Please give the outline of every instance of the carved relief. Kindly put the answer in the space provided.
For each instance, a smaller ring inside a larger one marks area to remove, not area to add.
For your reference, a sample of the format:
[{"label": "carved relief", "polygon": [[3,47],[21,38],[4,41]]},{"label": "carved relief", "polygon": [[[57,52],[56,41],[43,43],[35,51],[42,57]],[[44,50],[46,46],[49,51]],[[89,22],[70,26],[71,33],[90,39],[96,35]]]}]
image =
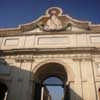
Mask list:
[{"label": "carved relief", "polygon": [[83,31],[88,29],[88,24],[90,23],[76,20],[71,17],[67,15],[63,15],[63,13],[62,9],[61,9],[57,7],[51,7],[53,8],[49,8],[46,13],[47,14],[39,18],[39,20],[35,21],[34,25],[33,23],[34,30],[36,29],[40,29],[40,31],[38,31],[38,32],[42,31],[41,32],[45,31],[48,32],[53,32],[58,31],[56,32],[63,31]]},{"label": "carved relief", "polygon": [[51,9],[53,10],[49,11],[49,15],[50,17],[47,21],[45,27],[44,25],[44,30],[48,31],[51,30],[59,30],[63,28],[63,26],[61,20],[59,20],[58,15],[60,12],[59,13],[58,9]]},{"label": "carved relief", "polygon": [[46,16],[39,21],[35,24],[35,28],[37,26],[38,27],[42,30],[47,32],[51,31],[49,32],[62,31],[71,30],[72,24],[71,26],[71,22],[67,20],[67,17],[65,21],[64,19],[63,21],[63,16],[64,18],[65,19],[65,16],[62,15],[62,10],[59,8],[54,7],[49,9],[48,8],[46,15],[48,16]]}]

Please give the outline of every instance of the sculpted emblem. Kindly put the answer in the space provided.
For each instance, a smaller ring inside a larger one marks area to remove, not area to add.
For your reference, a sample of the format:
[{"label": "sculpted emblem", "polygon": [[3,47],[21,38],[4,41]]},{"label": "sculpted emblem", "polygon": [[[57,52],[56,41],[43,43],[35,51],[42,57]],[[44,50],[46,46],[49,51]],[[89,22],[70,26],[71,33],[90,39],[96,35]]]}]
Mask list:
[{"label": "sculpted emblem", "polygon": [[57,13],[57,9],[53,9],[55,10],[51,10],[50,13],[49,11],[50,17],[46,23],[45,27],[44,25],[44,30],[48,30],[46,31],[53,30],[59,30],[63,28],[62,23],[59,19],[58,16],[59,13]]},{"label": "sculpted emblem", "polygon": [[48,9],[46,13],[46,16],[43,17],[42,20],[38,21],[40,22],[36,24],[36,27],[38,27],[43,31],[49,32],[62,31],[70,30],[71,28],[71,23],[70,25],[66,19],[64,18],[67,18],[62,15],[62,10],[56,7],[54,7],[49,9]]}]

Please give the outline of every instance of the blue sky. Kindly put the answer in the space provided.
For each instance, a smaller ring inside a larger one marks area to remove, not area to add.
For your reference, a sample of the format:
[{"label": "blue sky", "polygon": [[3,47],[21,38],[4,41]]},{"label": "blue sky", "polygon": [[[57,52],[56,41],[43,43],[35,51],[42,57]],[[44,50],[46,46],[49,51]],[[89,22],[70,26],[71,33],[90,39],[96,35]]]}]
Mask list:
[{"label": "blue sky", "polygon": [[[54,100],[62,100],[62,99],[64,96],[64,88],[60,86],[47,86],[48,91],[49,89],[49,94],[51,95],[51,99]],[[46,80],[45,81],[44,83],[47,84],[63,84],[61,80],[55,77],[50,77]]]},{"label": "blue sky", "polygon": [[36,19],[40,16],[44,14],[46,9],[48,9],[50,7],[54,6],[61,7],[64,11],[65,14],[68,14],[74,18],[84,20],[88,20],[93,22],[94,23],[100,23],[100,11],[99,13],[100,7],[100,0],[0,0],[0,28],[5,27],[15,27],[19,25],[19,24],[23,24],[31,21]]}]

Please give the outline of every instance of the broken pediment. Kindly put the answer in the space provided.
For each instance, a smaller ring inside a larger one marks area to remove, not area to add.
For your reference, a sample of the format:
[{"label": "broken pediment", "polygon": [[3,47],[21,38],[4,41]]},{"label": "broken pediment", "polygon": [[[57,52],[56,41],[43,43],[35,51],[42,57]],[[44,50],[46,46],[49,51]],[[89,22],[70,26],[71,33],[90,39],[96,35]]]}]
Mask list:
[{"label": "broken pediment", "polygon": [[71,17],[67,15],[63,15],[63,12],[61,8],[53,7],[51,8],[50,8],[47,10],[45,15],[41,17],[35,22],[33,26],[34,26],[35,29],[34,30],[38,29],[38,32],[41,31],[39,32],[44,31],[48,32],[63,31],[81,31],[88,30],[88,28],[89,22],[85,22],[76,20],[71,18]]},{"label": "broken pediment", "polygon": [[92,31],[100,31],[100,25],[92,24],[91,22],[85,21],[81,21],[73,18],[68,15],[64,14],[63,15],[63,10],[60,8],[56,7],[52,7],[48,9],[44,15],[40,17],[36,20],[29,23],[23,24],[24,25],[19,25],[19,27],[15,28],[8,28],[0,29],[0,33],[8,33],[6,34],[13,33],[11,34],[15,33],[30,32],[34,33],[35,32],[64,32],[68,31],[77,32]]}]

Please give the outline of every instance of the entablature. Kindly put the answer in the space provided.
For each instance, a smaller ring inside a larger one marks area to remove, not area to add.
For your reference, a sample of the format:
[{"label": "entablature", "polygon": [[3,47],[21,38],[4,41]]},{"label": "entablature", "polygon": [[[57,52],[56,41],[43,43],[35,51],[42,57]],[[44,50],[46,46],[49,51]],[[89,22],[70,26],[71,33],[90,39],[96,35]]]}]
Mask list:
[{"label": "entablature", "polygon": [[92,47],[94,48],[90,47],[83,47],[79,48],[81,47],[77,48],[73,47],[74,48],[40,48],[26,49],[22,48],[24,49],[19,49],[5,50],[1,51],[3,50],[0,50],[0,54],[1,56],[12,55],[25,54],[23,55],[28,54],[34,54],[32,55],[37,54],[46,54],[50,53],[55,54],[56,53],[57,54],[61,53],[59,54],[76,54],[76,55],[81,53],[85,54],[83,53],[88,54],[95,55],[96,54],[100,54],[100,48],[96,48]]}]

